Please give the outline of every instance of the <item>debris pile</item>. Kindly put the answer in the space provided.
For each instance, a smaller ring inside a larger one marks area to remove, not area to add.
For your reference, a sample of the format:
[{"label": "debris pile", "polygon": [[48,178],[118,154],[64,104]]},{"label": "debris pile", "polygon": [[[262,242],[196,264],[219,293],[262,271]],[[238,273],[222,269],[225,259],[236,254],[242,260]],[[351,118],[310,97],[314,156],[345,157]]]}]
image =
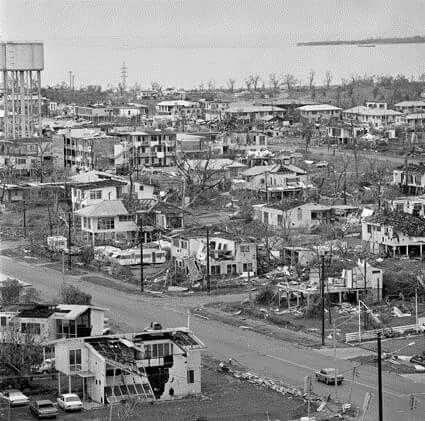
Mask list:
[{"label": "debris pile", "polygon": [[[283,381],[278,381],[265,377],[261,377],[253,373],[240,370],[236,369],[229,365],[222,362],[219,365],[219,371],[231,375],[236,378],[261,387],[264,387],[282,394],[283,395],[290,395],[294,397],[301,397],[305,398],[304,392],[302,388],[293,386]],[[310,401],[314,401],[321,402],[322,400],[319,395],[311,394],[310,397]]]}]

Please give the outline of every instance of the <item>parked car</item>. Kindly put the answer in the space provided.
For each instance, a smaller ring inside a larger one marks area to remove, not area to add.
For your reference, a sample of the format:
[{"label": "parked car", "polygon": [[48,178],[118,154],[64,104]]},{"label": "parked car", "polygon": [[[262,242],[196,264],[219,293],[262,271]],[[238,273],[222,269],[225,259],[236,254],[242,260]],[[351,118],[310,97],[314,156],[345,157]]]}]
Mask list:
[{"label": "parked car", "polygon": [[321,369],[315,373],[316,377],[317,380],[326,384],[335,384],[335,374],[336,376],[337,385],[343,384],[342,383],[345,378],[341,375],[336,375],[336,372],[334,368],[323,368],[325,369]]},{"label": "parked car", "polygon": [[0,393],[0,397],[4,398],[6,400],[10,403],[10,406],[14,406],[27,405],[29,402],[29,398],[21,392],[18,390],[14,389],[10,389]]},{"label": "parked car", "polygon": [[78,411],[82,410],[83,406],[83,405],[78,395],[74,393],[68,393],[64,394],[61,394],[57,399],[57,406],[65,411]]},{"label": "parked car", "polygon": [[58,411],[57,407],[52,401],[48,400],[38,400],[36,401],[32,401],[30,404],[30,410],[33,415],[40,419],[43,418],[54,418],[58,415]]}]

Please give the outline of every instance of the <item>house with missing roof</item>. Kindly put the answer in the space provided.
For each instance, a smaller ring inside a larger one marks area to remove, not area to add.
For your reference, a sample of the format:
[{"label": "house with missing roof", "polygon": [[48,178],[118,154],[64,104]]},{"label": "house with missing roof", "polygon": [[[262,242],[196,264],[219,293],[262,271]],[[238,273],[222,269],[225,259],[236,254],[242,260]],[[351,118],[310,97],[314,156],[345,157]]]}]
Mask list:
[{"label": "house with missing roof", "polygon": [[299,196],[308,186],[307,173],[302,169],[291,164],[274,164],[268,165],[255,166],[242,171],[240,175],[241,179],[237,180],[233,180],[233,189],[244,189],[258,192],[264,197],[271,199],[282,199],[289,196]]},{"label": "house with missing roof", "polygon": [[[118,200],[122,199],[124,195],[129,195],[131,187],[129,180],[124,177],[112,175],[96,171],[90,171],[92,172],[79,174],[73,177],[70,184],[71,188],[71,194],[73,209],[74,211],[89,206],[108,200]],[[133,197],[144,203],[148,202],[152,205],[156,202],[156,198],[154,194],[154,186],[138,182],[133,182],[132,188]]]},{"label": "house with missing roof", "polygon": [[74,213],[80,218],[81,228],[81,236],[83,241],[93,246],[108,244],[112,242],[122,242],[129,243],[134,241],[140,228],[136,223],[136,215],[129,212],[121,200],[104,200],[95,204],[80,209]]},{"label": "house with missing roof", "polygon": [[[231,234],[224,232],[212,232],[209,237],[210,275],[215,276],[234,276],[238,275],[247,276],[255,276],[257,272],[257,245],[250,240]],[[171,246],[170,253],[172,260],[178,269],[184,270],[188,276],[192,268],[200,272],[207,273],[207,241],[204,230],[203,232],[179,233],[171,236]]]},{"label": "house with missing roof", "polygon": [[58,393],[62,393],[64,389],[72,393],[76,377],[83,380],[83,400],[89,400],[102,404],[111,404],[130,399],[136,399],[147,402],[153,402],[159,400],[171,400],[201,393],[201,353],[205,346],[195,335],[186,328],[176,328],[174,329],[149,330],[139,333],[58,340],[51,343],[55,349],[55,367],[58,371]]},{"label": "house with missing roof", "polygon": [[391,211],[402,212],[418,217],[425,218],[425,195],[420,196],[403,196],[392,199],[390,199],[385,202],[385,206]]},{"label": "house with missing roof", "polygon": [[12,330],[19,335],[31,334],[36,343],[45,344],[50,341],[61,338],[72,338],[94,336],[103,334],[106,309],[89,305],[74,305],[62,304],[56,305],[36,304],[33,303],[29,304],[13,304],[0,307],[0,341],[7,342]]},{"label": "house with missing roof", "polygon": [[358,211],[358,207],[347,205],[335,205],[331,206],[314,203],[306,203],[294,204],[294,202],[288,203],[277,203],[266,205],[254,205],[254,219],[258,220],[265,224],[277,229],[310,229],[318,225],[325,223],[329,223],[347,216]]},{"label": "house with missing roof", "polygon": [[399,187],[404,189],[406,193],[415,195],[425,193],[425,163],[409,163],[407,166],[403,165],[398,167],[393,170],[393,183]]},{"label": "house with missing roof", "polygon": [[235,103],[237,104],[232,104],[226,109],[223,112],[224,117],[229,119],[231,118],[248,123],[258,121],[267,121],[271,118],[275,117],[279,117],[283,118],[286,113],[286,109],[276,106],[261,105],[243,104],[239,104]]},{"label": "house with missing roof", "polygon": [[425,255],[425,226],[423,218],[406,213],[386,211],[386,212],[377,213],[364,219],[362,223],[362,241],[369,249],[371,253],[378,254],[385,254],[389,256],[421,257]]}]

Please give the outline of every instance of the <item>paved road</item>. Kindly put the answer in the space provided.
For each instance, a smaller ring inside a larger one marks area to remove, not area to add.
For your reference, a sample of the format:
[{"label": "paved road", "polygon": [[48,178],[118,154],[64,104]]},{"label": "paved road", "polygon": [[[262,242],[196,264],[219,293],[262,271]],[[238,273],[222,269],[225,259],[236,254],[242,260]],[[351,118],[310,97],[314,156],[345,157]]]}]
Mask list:
[{"label": "paved road", "polygon": [[[191,328],[199,338],[205,342],[211,355],[219,359],[231,358],[241,363],[255,373],[278,379],[282,378],[291,383],[301,385],[305,376],[310,374],[319,367],[334,367],[333,358],[323,355],[316,351],[218,322],[191,317]],[[153,297],[134,295],[84,282],[80,282],[77,278],[69,276],[65,282],[78,283],[80,288],[92,295],[94,304],[108,308],[108,317],[114,320],[128,330],[135,331],[142,330],[152,320],[159,321],[165,326],[181,326],[187,323],[187,308],[199,304],[198,298],[194,297],[181,298]],[[398,421],[402,419],[425,420],[425,384],[417,384],[393,374],[385,373],[383,377],[385,417],[385,421]],[[19,262],[1,255],[0,260],[1,272],[30,282],[42,292],[42,297],[47,300],[57,296],[61,283],[61,274],[44,266],[35,263]],[[352,398],[360,406],[367,391],[375,394],[366,420],[373,421],[377,419],[376,389],[377,381],[376,369],[362,366],[359,370],[360,375],[353,386]],[[354,364],[344,360],[337,360],[338,370],[344,373],[348,381]],[[314,390],[324,394],[334,393],[334,388],[319,384],[313,381]],[[350,381],[338,388],[339,398],[347,399],[350,388]],[[412,392],[418,395],[418,408],[413,411],[409,411],[409,397]]]}]

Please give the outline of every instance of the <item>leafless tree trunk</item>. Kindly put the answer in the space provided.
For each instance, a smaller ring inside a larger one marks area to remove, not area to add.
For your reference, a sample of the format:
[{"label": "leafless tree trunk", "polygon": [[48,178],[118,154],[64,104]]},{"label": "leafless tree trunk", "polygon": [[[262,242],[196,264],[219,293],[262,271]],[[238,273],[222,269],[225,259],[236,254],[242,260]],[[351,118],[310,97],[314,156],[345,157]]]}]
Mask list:
[{"label": "leafless tree trunk", "polygon": [[332,72],[328,70],[325,74],[325,81],[326,90],[329,91],[330,85],[333,78]]},{"label": "leafless tree trunk", "polygon": [[275,73],[271,73],[269,76],[269,84],[273,97],[278,92],[280,85],[281,84],[279,78]]},{"label": "leafless tree trunk", "polygon": [[230,92],[233,92],[235,87],[235,83],[236,83],[235,79],[229,78],[226,82],[226,84]]},{"label": "leafless tree trunk", "polygon": [[312,93],[314,86],[315,72],[312,68],[309,73],[309,88],[310,94]]}]

